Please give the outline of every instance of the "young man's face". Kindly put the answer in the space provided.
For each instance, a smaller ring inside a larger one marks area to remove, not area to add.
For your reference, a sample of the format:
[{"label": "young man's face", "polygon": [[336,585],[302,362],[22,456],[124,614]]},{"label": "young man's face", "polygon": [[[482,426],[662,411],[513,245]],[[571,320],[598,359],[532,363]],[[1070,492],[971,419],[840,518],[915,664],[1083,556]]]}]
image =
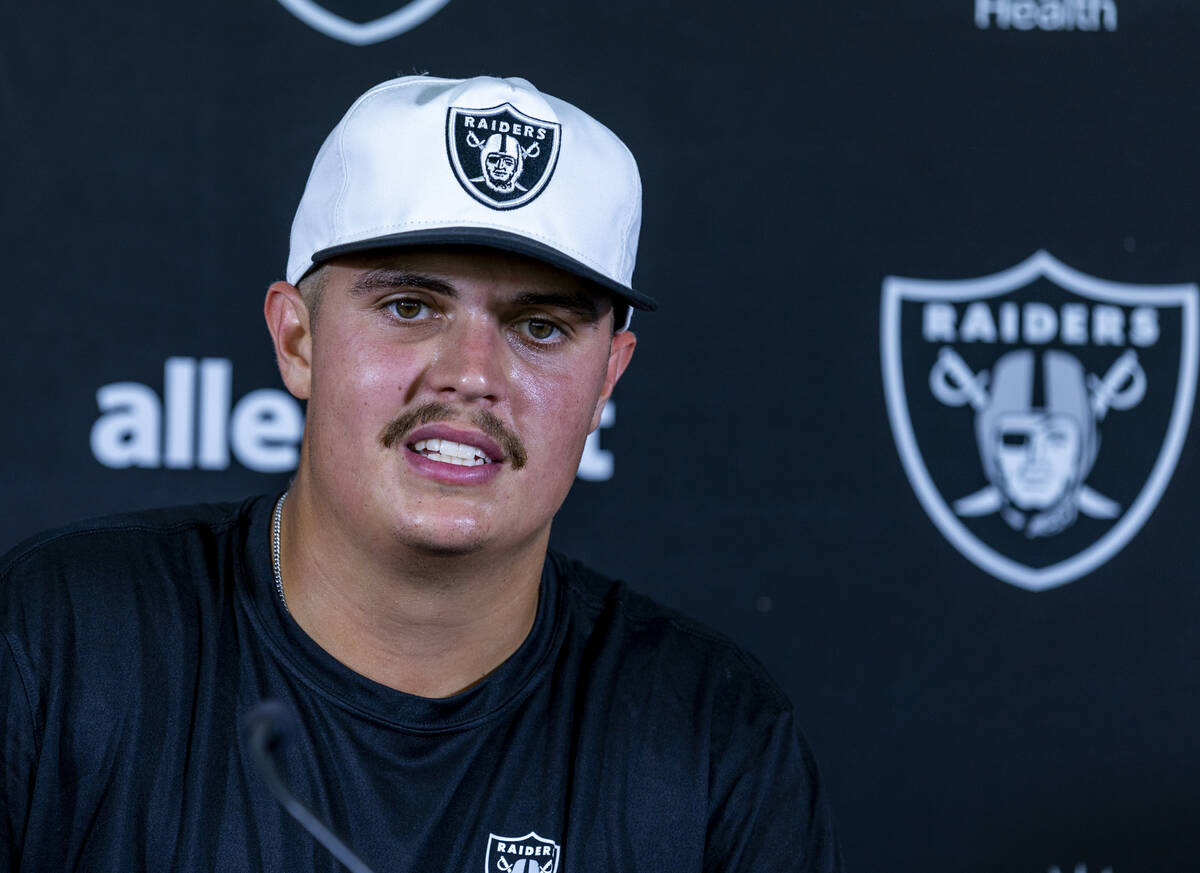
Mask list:
[{"label": "young man's face", "polygon": [[369,537],[386,536],[435,553],[465,553],[482,549],[513,550],[544,542],[553,516],[571,486],[587,434],[597,426],[603,406],[632,353],[635,338],[627,332],[613,334],[609,300],[594,296],[584,283],[563,271],[524,257],[480,249],[424,249],[338,259],[328,265],[306,383],[288,386],[309,399],[304,458],[318,507],[336,514],[344,525]]}]

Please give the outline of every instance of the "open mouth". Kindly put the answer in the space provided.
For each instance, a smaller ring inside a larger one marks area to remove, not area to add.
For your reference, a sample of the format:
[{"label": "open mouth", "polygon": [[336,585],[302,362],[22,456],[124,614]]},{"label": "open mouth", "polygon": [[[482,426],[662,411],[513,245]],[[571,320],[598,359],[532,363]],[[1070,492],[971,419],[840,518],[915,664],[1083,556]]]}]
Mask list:
[{"label": "open mouth", "polygon": [[493,462],[491,458],[481,449],[473,445],[455,442],[447,439],[430,438],[420,440],[410,445],[410,449],[426,458],[443,463],[461,466],[482,466]]}]

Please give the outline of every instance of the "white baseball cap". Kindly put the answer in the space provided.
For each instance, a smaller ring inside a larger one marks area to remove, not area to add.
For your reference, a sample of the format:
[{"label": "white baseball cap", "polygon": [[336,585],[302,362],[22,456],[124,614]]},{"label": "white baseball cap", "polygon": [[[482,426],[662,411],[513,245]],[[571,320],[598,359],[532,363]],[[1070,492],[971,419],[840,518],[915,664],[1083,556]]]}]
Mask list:
[{"label": "white baseball cap", "polygon": [[411,75],[381,83],[358,98],[325,141],[317,155],[292,226],[286,279],[294,285],[314,266],[340,254],[414,245],[469,244],[511,251],[544,261],[606,288],[634,308],[654,310],[657,303],[631,286],[641,219],[641,182],[633,155],[611,131],[573,105],[540,92],[525,79],[479,77],[463,81]]}]

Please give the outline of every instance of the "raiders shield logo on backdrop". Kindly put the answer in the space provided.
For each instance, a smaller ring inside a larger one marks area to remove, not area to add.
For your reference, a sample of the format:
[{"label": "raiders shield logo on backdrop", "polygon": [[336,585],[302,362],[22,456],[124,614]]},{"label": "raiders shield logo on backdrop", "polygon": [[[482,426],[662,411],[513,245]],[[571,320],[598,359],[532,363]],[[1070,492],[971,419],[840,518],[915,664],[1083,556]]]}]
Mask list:
[{"label": "raiders shield logo on backdrop", "polygon": [[919,500],[940,531],[972,562],[1002,580],[1035,592],[1067,583],[1097,568],[1121,549],[1147,521],[1172,476],[1188,429],[1197,383],[1198,285],[1128,285],[1083,275],[1041,250],[1026,261],[1001,273],[976,279],[943,281],[888,277],[883,284],[881,336],[883,377],[890,421],[902,462]]},{"label": "raiders shield logo on backdrop", "polygon": [[559,863],[560,847],[556,842],[541,837],[533,831],[522,837],[503,837],[490,833],[485,862],[485,873],[557,873]]},{"label": "raiders shield logo on backdrop", "polygon": [[509,103],[487,109],[449,108],[447,116],[447,141],[449,158],[457,179],[466,191],[482,203],[495,209],[511,209],[527,204],[542,192],[552,176],[558,157],[561,125],[524,115]]},{"label": "raiders shield logo on backdrop", "polygon": [[321,33],[349,44],[361,46],[373,44],[393,37],[415,28],[440,10],[450,0],[413,0],[375,19],[364,22],[352,21],[333,12],[315,0],[279,0],[279,3],[299,19]]}]

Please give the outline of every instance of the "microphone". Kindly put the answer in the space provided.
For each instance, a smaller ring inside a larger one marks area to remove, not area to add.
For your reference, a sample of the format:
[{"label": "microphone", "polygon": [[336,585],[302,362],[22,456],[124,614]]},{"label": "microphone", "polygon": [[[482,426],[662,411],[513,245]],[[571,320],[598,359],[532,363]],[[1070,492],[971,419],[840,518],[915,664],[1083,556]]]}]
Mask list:
[{"label": "microphone", "polygon": [[373,873],[326,824],[292,794],[277,771],[273,752],[301,731],[297,717],[288,707],[278,700],[267,699],[254,706],[243,720],[243,734],[249,746],[253,760],[271,792],[289,814],[295,819],[322,845],[353,873]]}]

